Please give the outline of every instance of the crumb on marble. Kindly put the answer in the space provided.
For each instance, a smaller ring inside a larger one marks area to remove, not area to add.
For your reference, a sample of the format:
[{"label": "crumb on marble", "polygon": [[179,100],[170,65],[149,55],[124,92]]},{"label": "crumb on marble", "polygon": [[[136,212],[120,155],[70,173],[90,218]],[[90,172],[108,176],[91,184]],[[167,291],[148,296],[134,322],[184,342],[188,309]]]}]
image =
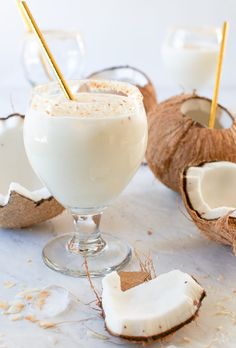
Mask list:
[{"label": "crumb on marble", "polygon": [[25,308],[25,304],[20,302],[18,303],[17,303],[10,305],[11,306],[7,309],[8,310],[3,313],[5,314],[15,314],[19,313]]},{"label": "crumb on marble", "polygon": [[45,290],[43,290],[39,293],[38,298],[36,304],[37,307],[41,310],[45,304],[46,300],[46,299],[49,295],[50,294],[49,291]]},{"label": "crumb on marble", "polygon": [[26,315],[24,318],[24,319],[29,321],[33,323],[35,323],[39,321],[32,315]]},{"label": "crumb on marble", "polygon": [[17,294],[16,297],[26,299],[24,300],[29,300],[33,299],[34,296],[40,292],[40,289],[36,288],[32,288],[34,289],[27,289]]},{"label": "crumb on marble", "polygon": [[4,287],[7,288],[11,288],[15,286],[17,284],[15,282],[10,280],[7,280],[3,282]]},{"label": "crumb on marble", "polygon": [[56,325],[56,323],[44,321],[40,321],[39,324],[40,327],[44,329],[54,328]]},{"label": "crumb on marble", "polygon": [[23,318],[23,316],[21,315],[13,315],[15,316],[11,316],[10,320],[12,321],[16,321],[24,319]]},{"label": "crumb on marble", "polygon": [[0,299],[0,309],[8,310],[7,309],[9,308],[9,304],[5,301],[1,301]]},{"label": "crumb on marble", "polygon": [[153,233],[153,231],[152,230],[148,230],[147,233],[150,237]]}]

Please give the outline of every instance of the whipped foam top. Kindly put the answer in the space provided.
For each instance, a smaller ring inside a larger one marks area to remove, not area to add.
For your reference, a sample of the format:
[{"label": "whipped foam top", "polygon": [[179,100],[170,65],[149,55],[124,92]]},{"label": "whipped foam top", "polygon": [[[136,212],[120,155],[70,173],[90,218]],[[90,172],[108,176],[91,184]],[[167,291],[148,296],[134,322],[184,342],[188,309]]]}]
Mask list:
[{"label": "whipped foam top", "polygon": [[142,96],[138,88],[130,84],[116,81],[94,80],[82,80],[69,83],[72,92],[76,100],[68,100],[64,95],[59,86],[56,82],[34,88],[34,91],[31,104],[31,109],[45,113],[51,116],[70,117],[79,117],[86,118],[97,117],[101,118],[130,115],[135,114],[142,103]]}]

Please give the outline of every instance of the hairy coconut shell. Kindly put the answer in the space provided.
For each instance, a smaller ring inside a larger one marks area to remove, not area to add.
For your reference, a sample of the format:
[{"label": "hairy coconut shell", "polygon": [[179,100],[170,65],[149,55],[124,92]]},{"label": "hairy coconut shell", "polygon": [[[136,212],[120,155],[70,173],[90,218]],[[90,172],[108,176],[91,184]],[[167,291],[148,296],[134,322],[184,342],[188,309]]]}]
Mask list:
[{"label": "hairy coconut shell", "polygon": [[[114,79],[122,81],[127,81],[128,80],[139,88],[143,96],[143,100],[146,112],[148,115],[155,108],[157,104],[157,100],[156,91],[151,80],[149,78],[144,72],[136,68],[127,65],[123,66],[116,66],[103,69],[95,72],[89,75],[88,78],[96,79],[97,78],[102,79],[102,78],[106,79],[111,78],[109,79]],[[138,78],[140,75],[145,82],[145,83],[141,85]],[[132,72],[131,79],[128,73]]]},{"label": "hairy coconut shell", "polygon": [[157,105],[154,111],[148,116],[149,130],[149,137],[146,158],[149,166],[157,178],[168,187],[180,193],[181,181],[181,175],[186,167],[192,164],[220,160],[236,162],[236,123],[231,113],[225,108],[219,105],[217,106],[225,111],[232,120],[232,126],[227,129],[210,129],[186,116],[181,111],[181,107],[184,102],[190,99],[203,99],[210,102],[212,100],[194,95],[189,95],[183,94],[171,98]]},{"label": "hairy coconut shell", "polygon": [[47,199],[43,199],[37,202],[23,196],[13,191],[10,196],[8,203],[4,206],[0,206],[0,226],[6,228],[22,228],[27,227],[43,222],[56,216],[60,214],[64,209],[52,196]]},{"label": "hairy coconut shell", "polygon": [[186,174],[188,168],[186,168],[183,174],[182,180],[181,191],[181,195],[185,206],[187,211],[191,217],[193,221],[199,229],[199,230],[203,232],[205,236],[212,240],[222,244],[232,246],[234,254],[236,255],[236,218],[230,216],[230,213],[218,219],[208,220],[201,217],[198,212],[194,210],[192,206],[188,195],[186,183],[186,178],[185,174]]}]

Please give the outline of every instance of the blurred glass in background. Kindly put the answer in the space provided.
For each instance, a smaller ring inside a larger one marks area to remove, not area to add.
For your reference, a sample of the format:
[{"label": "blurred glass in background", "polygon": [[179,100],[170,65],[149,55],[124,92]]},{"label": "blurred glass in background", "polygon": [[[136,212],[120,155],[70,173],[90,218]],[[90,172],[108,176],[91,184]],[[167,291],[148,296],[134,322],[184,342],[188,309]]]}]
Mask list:
[{"label": "blurred glass in background", "polygon": [[219,51],[221,39],[221,30],[214,27],[174,27],[170,29],[162,48],[162,58],[164,65],[175,83],[179,85],[185,92],[191,92],[200,88],[211,82],[216,72]]},{"label": "blurred glass in background", "polygon": [[[66,79],[80,79],[83,75],[85,63],[85,52],[84,43],[79,32],[59,31],[51,30],[42,32],[63,74]],[[25,77],[32,86],[46,83],[54,79],[53,71],[51,69],[34,33],[26,32],[23,48],[23,65]]]}]

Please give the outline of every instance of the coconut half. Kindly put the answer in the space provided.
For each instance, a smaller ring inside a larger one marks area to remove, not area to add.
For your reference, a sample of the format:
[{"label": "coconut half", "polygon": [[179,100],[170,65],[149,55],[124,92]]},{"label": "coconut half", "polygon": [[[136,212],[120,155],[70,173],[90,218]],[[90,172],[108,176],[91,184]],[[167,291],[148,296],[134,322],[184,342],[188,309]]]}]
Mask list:
[{"label": "coconut half", "polygon": [[209,238],[227,245],[232,245],[235,253],[236,251],[236,164],[231,162],[222,161],[218,162],[206,163],[199,166],[192,166],[185,170],[182,187],[182,196],[187,210],[195,223]]},{"label": "coconut half", "polygon": [[145,73],[138,69],[127,65],[128,66],[120,66],[107,68],[93,73],[88,76],[88,78],[95,79],[100,79],[117,80],[121,81],[128,82],[137,86],[140,90],[143,95],[144,101],[144,105],[147,113],[149,113],[156,107],[157,103],[156,91],[151,81]]},{"label": "coconut half", "polygon": [[21,228],[45,221],[59,214],[63,211],[63,207],[52,197],[48,191],[40,181],[32,169],[26,155],[23,140],[23,131],[24,117],[17,114],[13,114],[6,118],[0,118],[0,161],[1,165],[0,186],[0,227],[7,228]]},{"label": "coconut half", "polygon": [[111,334],[135,341],[146,341],[163,337],[175,331],[191,321],[196,315],[200,307],[205,294],[204,289],[189,275],[178,270],[173,271],[160,275],[157,278],[144,282],[125,291],[121,290],[121,278],[117,272],[113,272],[103,278],[102,305],[107,329]]},{"label": "coconut half", "polygon": [[185,168],[190,166],[195,163],[199,163],[215,161],[229,161],[236,162],[236,123],[233,116],[227,109],[220,105],[217,106],[216,124],[214,129],[209,129],[208,126],[211,104],[212,100],[194,95],[187,95],[183,94],[171,98],[157,105],[155,110],[148,116],[149,130],[149,137],[146,157],[149,166],[157,178],[171,189],[180,192],[181,182],[181,176]]}]

